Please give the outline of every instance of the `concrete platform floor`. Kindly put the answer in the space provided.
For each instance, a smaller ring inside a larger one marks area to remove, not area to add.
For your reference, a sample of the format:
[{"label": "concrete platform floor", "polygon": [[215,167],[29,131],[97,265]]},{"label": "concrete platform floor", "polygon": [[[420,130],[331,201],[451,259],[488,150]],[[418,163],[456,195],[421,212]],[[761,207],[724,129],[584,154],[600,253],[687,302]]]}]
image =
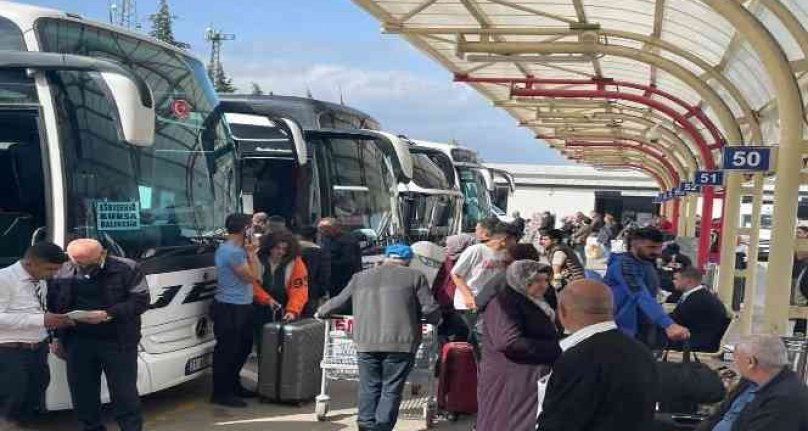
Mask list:
[{"label": "concrete platform floor", "polygon": [[[335,431],[356,429],[356,384],[352,382],[337,382],[331,385],[329,393],[332,397],[328,422],[318,422],[314,416],[314,402],[296,406],[261,403],[254,399],[247,400],[249,407],[242,409],[227,408],[212,405],[207,402],[210,392],[210,375],[201,378],[183,385],[142,398],[146,431],[202,431],[209,430],[232,431]],[[40,431],[68,431],[80,429],[71,411],[50,413],[30,429]],[[449,431],[471,430],[472,418],[463,418],[456,422],[441,421],[433,429]],[[395,430],[409,431],[426,430],[423,420],[400,420]],[[255,387],[255,372],[247,369],[242,375],[246,387]],[[108,431],[118,430],[108,405],[105,410]]]}]

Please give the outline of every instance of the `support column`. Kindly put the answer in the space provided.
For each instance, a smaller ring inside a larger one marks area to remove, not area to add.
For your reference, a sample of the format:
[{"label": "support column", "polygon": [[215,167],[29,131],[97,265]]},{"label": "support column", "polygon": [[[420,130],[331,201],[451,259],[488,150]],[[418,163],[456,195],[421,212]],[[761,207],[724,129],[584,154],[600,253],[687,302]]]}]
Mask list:
[{"label": "support column", "polygon": [[[801,92],[789,60],[779,43],[758,19],[740,3],[723,0],[701,0],[726,18],[750,45],[758,56],[774,88],[778,107],[780,133],[775,171],[777,175],[774,196],[773,224],[771,246],[766,281],[765,322],[764,333],[785,334],[787,329],[796,221],[803,151],[803,120],[805,112]],[[737,212],[726,214],[730,218],[737,219]],[[725,236],[730,237],[729,232],[724,232]]]},{"label": "support column", "polygon": [[764,185],[764,179],[763,174],[756,174],[754,179],[752,223],[750,234],[750,242],[748,250],[748,267],[745,273],[745,281],[743,305],[740,315],[740,328],[742,336],[751,335],[753,328],[755,297],[757,288],[757,278],[759,242]]},{"label": "support column", "polygon": [[679,212],[680,216],[678,225],[675,226],[677,236],[686,235],[689,211],[688,208],[689,197],[686,196],[679,199],[679,205],[680,209]]},{"label": "support column", "polygon": [[669,202],[671,202],[671,207],[672,211],[670,220],[676,230],[677,226],[678,227],[680,215],[680,198],[675,198]]},{"label": "support column", "polygon": [[[725,193],[723,211],[723,218],[720,241],[720,264],[718,272],[718,293],[720,298],[725,305],[731,304],[734,281],[734,274],[735,252],[739,219],[741,196],[741,185],[742,181],[741,174],[726,172]],[[704,223],[712,223],[712,214],[702,214],[702,231],[704,231]]]},{"label": "support column", "polygon": [[690,195],[688,199],[689,200],[687,218],[688,222],[686,230],[685,235],[689,237],[695,237],[696,222],[698,201],[698,195]]}]

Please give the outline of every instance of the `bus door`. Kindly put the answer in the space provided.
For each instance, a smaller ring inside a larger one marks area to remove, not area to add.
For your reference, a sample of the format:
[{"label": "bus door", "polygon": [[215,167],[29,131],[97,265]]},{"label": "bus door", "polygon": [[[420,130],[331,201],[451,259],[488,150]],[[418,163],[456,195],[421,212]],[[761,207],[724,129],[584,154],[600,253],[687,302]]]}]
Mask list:
[{"label": "bus door", "polygon": [[289,225],[294,227],[313,222],[319,212],[309,210],[320,205],[311,199],[313,179],[311,167],[308,158],[308,150],[301,130],[295,122],[281,118],[271,118],[261,115],[234,113],[226,113],[226,117],[237,145],[240,162],[242,201],[243,209],[245,213],[262,212],[283,217]]},{"label": "bus door", "polygon": [[37,240],[45,236],[48,216],[45,173],[42,144],[40,133],[38,109],[21,109],[0,105],[0,267],[4,267],[12,264],[22,257],[27,247]]},{"label": "bus door", "polygon": [[411,177],[411,159],[400,159],[401,150],[387,134],[369,131],[351,131],[332,129],[306,130],[306,138],[316,153],[317,168],[320,178],[323,214],[336,218],[346,229],[354,234],[362,245],[366,263],[371,263],[371,256],[379,256],[381,247],[403,237],[403,229],[398,206],[398,182],[408,182]]},{"label": "bus door", "polygon": [[489,168],[490,171],[494,180],[494,191],[492,195],[492,204],[496,206],[504,211],[508,211],[508,203],[510,196],[516,191],[516,185],[513,175],[506,171],[499,169]]}]

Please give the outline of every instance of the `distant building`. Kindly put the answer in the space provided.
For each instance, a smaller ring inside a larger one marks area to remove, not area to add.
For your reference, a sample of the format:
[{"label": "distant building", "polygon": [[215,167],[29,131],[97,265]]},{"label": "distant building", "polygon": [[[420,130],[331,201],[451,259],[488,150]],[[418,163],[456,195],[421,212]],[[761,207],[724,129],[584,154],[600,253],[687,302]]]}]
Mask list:
[{"label": "distant building", "polygon": [[515,179],[516,189],[513,195],[509,197],[506,210],[509,214],[517,210],[526,218],[535,212],[550,211],[560,217],[581,211],[587,214],[591,211],[610,212],[620,217],[629,217],[642,220],[648,218],[657,211],[657,206],[651,201],[659,192],[657,184],[651,179],[643,174],[631,171],[617,171],[599,170],[583,165],[556,165],[497,163],[486,163],[487,167],[505,170],[511,173]]}]

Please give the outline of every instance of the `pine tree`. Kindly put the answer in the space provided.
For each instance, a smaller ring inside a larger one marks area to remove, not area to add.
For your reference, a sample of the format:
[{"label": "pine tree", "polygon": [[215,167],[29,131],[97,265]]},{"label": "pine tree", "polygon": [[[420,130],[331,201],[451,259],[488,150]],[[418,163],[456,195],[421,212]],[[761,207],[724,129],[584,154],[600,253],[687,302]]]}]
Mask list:
[{"label": "pine tree", "polygon": [[149,18],[152,24],[152,29],[150,33],[152,37],[183,49],[189,48],[188,44],[183,42],[177,41],[174,37],[172,28],[174,16],[171,15],[167,0],[160,0],[157,13],[150,15]]},{"label": "pine tree", "polygon": [[232,84],[232,79],[227,77],[224,72],[223,67],[219,66],[216,71],[214,81],[213,79],[215,89],[219,93],[233,93],[237,91],[236,87]]},{"label": "pine tree", "polygon": [[253,95],[264,95],[265,93],[260,86],[260,85],[255,82],[251,82],[251,90],[250,94]]}]

